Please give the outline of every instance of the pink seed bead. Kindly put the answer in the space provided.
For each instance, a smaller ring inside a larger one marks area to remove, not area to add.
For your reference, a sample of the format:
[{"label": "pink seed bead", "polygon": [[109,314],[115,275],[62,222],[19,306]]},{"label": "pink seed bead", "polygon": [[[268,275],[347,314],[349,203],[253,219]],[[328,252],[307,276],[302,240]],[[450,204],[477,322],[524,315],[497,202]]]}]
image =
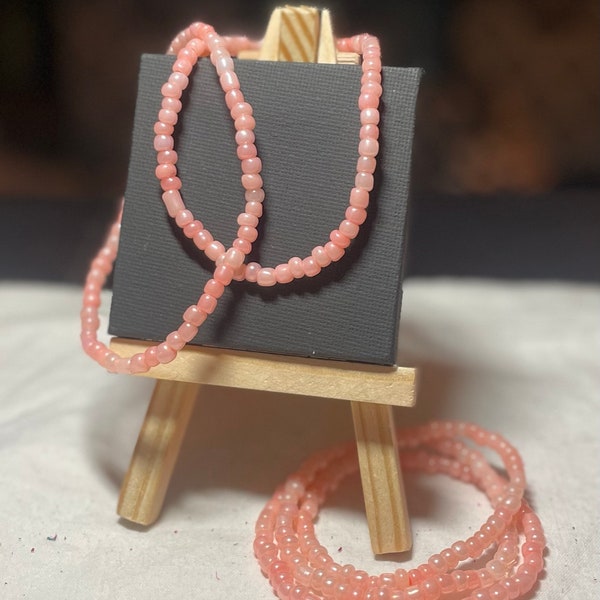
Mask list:
[{"label": "pink seed bead", "polygon": [[193,64],[197,61],[197,57],[195,52],[188,48],[184,46],[177,54],[177,59],[186,60]]},{"label": "pink seed bead", "polygon": [[114,372],[121,374],[125,374],[130,373],[131,369],[131,362],[129,358],[118,357],[114,363]]},{"label": "pink seed bead", "polygon": [[213,278],[225,286],[229,285],[231,282],[233,277],[234,271],[229,265],[221,265],[215,269],[213,274]]},{"label": "pink seed bead", "polygon": [[293,280],[294,276],[292,273],[290,266],[286,263],[287,264],[281,264],[275,267],[275,276],[278,283],[284,284],[289,282]]},{"label": "pink seed bead", "polygon": [[145,355],[142,353],[136,353],[131,357],[130,362],[130,369],[131,373],[143,373],[148,371],[149,367],[146,361]]},{"label": "pink seed bead", "polygon": [[[171,111],[175,113],[179,113],[182,108],[182,104],[181,100],[175,98],[167,97],[163,97],[161,104],[161,108],[165,110]],[[177,119],[177,114],[175,116]]]},{"label": "pink seed bead", "polygon": [[360,141],[359,146],[359,153],[363,156],[369,156],[373,157],[377,155],[379,149],[379,145],[377,140],[373,138],[365,138]]},{"label": "pink seed bead", "polygon": [[97,330],[100,324],[100,321],[97,315],[90,315],[92,316],[82,317],[81,320],[82,327],[85,327],[85,330],[92,332]]},{"label": "pink seed bead", "polygon": [[321,267],[315,260],[312,256],[306,258],[302,260],[302,266],[305,273],[308,277],[312,277],[317,275],[321,271]]},{"label": "pink seed bead", "polygon": [[[189,83],[189,78],[185,74],[178,72],[172,72],[168,79],[168,83],[172,84],[182,90],[186,89]],[[167,96],[169,94],[164,94]]]},{"label": "pink seed bead", "polygon": [[170,82],[166,82],[161,88],[161,92],[162,96],[175,98],[179,99],[182,94],[182,88]]},{"label": "pink seed bead", "polygon": [[258,218],[262,217],[263,211],[263,206],[261,202],[247,202],[245,206],[245,212]]},{"label": "pink seed bead", "polygon": [[294,278],[300,278],[304,276],[304,271],[302,263],[302,259],[298,257],[293,257],[288,260],[288,264]]},{"label": "pink seed bead", "polygon": [[346,219],[340,223],[339,228],[340,233],[344,235],[350,239],[354,239],[358,235],[359,231],[359,226]]},{"label": "pink seed bead", "polygon": [[217,241],[213,241],[207,245],[204,251],[207,257],[215,262],[225,251],[223,244]]},{"label": "pink seed bead", "polygon": [[178,332],[172,332],[168,334],[165,340],[165,343],[172,348],[177,351],[181,349],[185,346],[185,340],[180,336]]},{"label": "pink seed bead", "polygon": [[255,141],[255,136],[254,131],[247,129],[244,129],[236,131],[235,138],[236,144],[240,145],[249,144],[253,144]]},{"label": "pink seed bead", "polygon": [[166,343],[164,343],[157,346],[156,356],[160,364],[166,364],[172,361],[176,356],[176,351]]},{"label": "pink seed bead", "polygon": [[257,284],[260,286],[272,286],[276,284],[277,280],[275,276],[275,270],[272,268],[261,268],[257,274]]},{"label": "pink seed bead", "polygon": [[185,236],[191,239],[198,233],[203,230],[203,224],[198,220],[194,220],[183,227],[183,231]]},{"label": "pink seed bead", "polygon": [[350,205],[355,207],[364,209],[368,207],[369,203],[369,194],[367,190],[360,188],[352,188],[349,201]]},{"label": "pink seed bead", "polygon": [[447,563],[440,554],[434,554],[429,558],[428,563],[433,569],[436,572],[444,572],[447,568]]},{"label": "pink seed bead", "polygon": [[362,73],[361,80],[361,84],[364,84],[368,82],[372,82],[381,83],[382,79],[381,77],[381,73],[376,70],[369,70]]},{"label": "pink seed bead", "polygon": [[190,342],[198,333],[198,327],[190,323],[185,322],[178,328],[177,332],[181,339],[182,339],[186,342]]},{"label": "pink seed bead", "polygon": [[222,56],[217,58],[213,61],[217,74],[220,75],[228,71],[232,71],[234,68],[234,63],[231,57],[227,56]]},{"label": "pink seed bead", "polygon": [[459,560],[464,560],[468,558],[469,554],[468,549],[464,541],[458,541],[452,544],[451,548],[455,553]]},{"label": "pink seed bead", "polygon": [[363,110],[361,110],[360,117],[360,121],[362,126],[369,126],[367,125],[377,126],[380,120],[380,111],[376,108],[366,108]]},{"label": "pink seed bead", "polygon": [[237,103],[232,107],[230,112],[232,117],[234,120],[238,118],[243,115],[252,115],[253,111],[252,106],[246,102]]},{"label": "pink seed bead", "polygon": [[243,226],[243,225],[253,227],[257,226],[259,221],[257,216],[246,212],[238,215],[237,221],[238,225]]},{"label": "pink seed bead", "polygon": [[244,281],[245,279],[246,268],[246,264],[243,264],[235,270],[233,276],[233,280],[238,281]]},{"label": "pink seed bead", "polygon": [[376,166],[376,159],[373,157],[368,157],[364,156],[358,158],[357,162],[357,166],[356,168],[357,172],[366,173],[374,173]]},{"label": "pink seed bead", "polygon": [[197,305],[200,311],[205,312],[208,314],[212,314],[216,308],[217,304],[217,299],[209,294],[202,294],[199,299]]},{"label": "pink seed bead", "polygon": [[238,89],[231,89],[226,92],[225,97],[225,101],[227,106],[230,111],[236,104],[244,102],[244,97],[242,92]]},{"label": "pink seed bead", "polygon": [[154,125],[153,130],[155,134],[160,135],[171,135],[174,131],[174,126],[160,121],[156,121]]},{"label": "pink seed bead", "polygon": [[361,87],[361,91],[372,93],[380,97],[383,92],[383,88],[379,83],[370,81],[364,83]]},{"label": "pink seed bead", "polygon": [[263,181],[261,176],[257,174],[243,174],[241,178],[242,186],[247,190],[251,190],[261,188],[263,184]]},{"label": "pink seed bead", "polygon": [[335,245],[333,242],[329,241],[324,246],[324,248],[330,258],[334,262],[336,262],[342,258],[345,253],[344,249],[340,248],[341,247]]},{"label": "pink seed bead", "polygon": [[247,264],[245,275],[246,280],[250,282],[255,283],[257,280],[258,273],[262,267],[259,263],[255,262],[251,262]]},{"label": "pink seed bead", "polygon": [[343,249],[347,248],[350,244],[350,238],[339,230],[335,229],[330,234],[330,239],[334,244]]},{"label": "pink seed bead", "polygon": [[237,237],[233,242],[232,247],[240,251],[245,255],[247,255],[251,252],[252,248],[252,244],[248,240]]},{"label": "pink seed bead", "polygon": [[242,172],[245,174],[256,174],[261,172],[262,168],[262,163],[261,159],[257,157],[242,160],[241,164]]},{"label": "pink seed bead", "polygon": [[175,176],[177,173],[177,167],[173,164],[159,164],[155,169],[155,176],[159,179],[167,178]]},{"label": "pink seed bead", "polygon": [[363,110],[368,108],[377,109],[379,102],[379,97],[372,93],[364,92],[360,94],[358,103],[359,109]]},{"label": "pink seed bead", "polygon": [[454,551],[450,548],[446,548],[440,552],[441,555],[444,559],[448,565],[451,570],[456,567],[459,561]]},{"label": "pink seed bead", "polygon": [[98,293],[86,293],[83,298],[83,302],[84,306],[90,306],[99,307],[100,305],[100,297]]},{"label": "pink seed bead", "polygon": [[259,188],[260,189],[246,190],[245,193],[245,199],[247,203],[253,202],[257,202],[259,203],[263,202],[265,197],[265,193],[263,189]]},{"label": "pink seed bead", "polygon": [[193,222],[194,218],[190,210],[185,209],[177,212],[175,219],[177,224],[181,228]]},{"label": "pink seed bead", "polygon": [[207,31],[204,37],[206,44],[211,51],[213,51],[223,46],[223,40],[213,31]]},{"label": "pink seed bead", "polygon": [[225,287],[222,283],[212,278],[207,281],[204,287],[204,292],[218,299],[223,295]]},{"label": "pink seed bead", "polygon": [[249,243],[253,243],[258,237],[258,232],[255,227],[247,226],[242,226],[238,228],[237,234],[240,239],[248,241]]},{"label": "pink seed bead", "polygon": [[362,141],[368,138],[372,138],[375,140],[379,138],[379,126],[370,124],[368,125],[363,125],[358,131],[358,136]]},{"label": "pink seed bead", "polygon": [[181,180],[177,177],[169,177],[161,180],[160,181],[161,188],[165,191],[174,190],[179,190],[181,187]]},{"label": "pink seed bead", "polygon": [[252,143],[247,143],[238,146],[237,151],[237,155],[240,160],[243,160],[256,157],[257,155],[257,151],[256,146]]},{"label": "pink seed bead", "polygon": [[163,108],[159,111],[158,116],[159,121],[171,125],[175,125],[178,119],[178,115],[175,111]]},{"label": "pink seed bead", "polygon": [[355,175],[355,186],[358,188],[364,189],[368,191],[372,191],[374,184],[374,176],[370,173],[360,172]]},{"label": "pink seed bead", "polygon": [[363,70],[366,72],[373,70],[379,74],[381,70],[381,60],[375,57],[363,60],[362,65]]},{"label": "pink seed bead", "polygon": [[173,149],[174,143],[173,137],[169,135],[156,135],[154,139],[154,149],[159,152],[165,151]]},{"label": "pink seed bead", "polygon": [[320,267],[326,267],[331,263],[331,259],[325,250],[323,246],[317,246],[311,251],[311,256]]},{"label": "pink seed bead", "polygon": [[484,549],[481,543],[474,537],[471,537],[466,540],[466,543],[470,559],[471,558],[477,558],[480,556]]},{"label": "pink seed bead", "polygon": [[232,71],[226,71],[220,75],[219,81],[223,91],[227,92],[235,89],[239,89],[240,85],[237,75]]},{"label": "pink seed bead", "polygon": [[184,58],[178,58],[173,66],[173,71],[180,72],[188,76],[189,76],[191,72],[193,67],[192,63],[188,60]]},{"label": "pink seed bead", "polygon": [[190,305],[186,310],[183,315],[183,320],[186,322],[198,327],[205,321],[207,317],[206,313],[201,311],[196,305]]},{"label": "pink seed bead", "polygon": [[346,219],[360,226],[365,221],[367,216],[367,212],[363,209],[358,208],[350,206],[346,209],[345,214]]},{"label": "pink seed bead", "polygon": [[146,364],[151,368],[158,365],[159,361],[157,355],[157,346],[153,346],[148,348],[144,351],[144,356]]},{"label": "pink seed bead", "polygon": [[193,242],[199,250],[205,251],[209,244],[213,242],[213,236],[209,231],[205,230],[201,230],[196,233],[193,238]]},{"label": "pink seed bead", "polygon": [[174,164],[177,162],[178,158],[176,151],[172,150],[166,150],[158,152],[157,157],[157,162],[160,164],[168,164],[166,163]]},{"label": "pink seed bead", "polygon": [[173,189],[166,191],[162,194],[162,199],[170,217],[174,218],[177,213],[185,208],[182,198],[178,190]]},{"label": "pink seed bead", "polygon": [[225,254],[224,263],[229,265],[235,270],[243,264],[245,257],[243,253],[237,250],[230,248]]},{"label": "pink seed bead", "polygon": [[236,119],[235,118],[234,125],[236,131],[249,129],[252,130],[255,128],[256,124],[255,120],[253,116],[248,114],[243,114]]}]

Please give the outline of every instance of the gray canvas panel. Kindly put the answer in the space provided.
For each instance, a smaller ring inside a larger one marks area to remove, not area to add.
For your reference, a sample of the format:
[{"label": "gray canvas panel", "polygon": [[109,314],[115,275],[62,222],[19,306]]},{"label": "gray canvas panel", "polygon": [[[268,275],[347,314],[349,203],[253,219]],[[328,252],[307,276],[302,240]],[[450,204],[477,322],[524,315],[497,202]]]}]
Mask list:
[{"label": "gray canvas panel", "polygon": [[[384,68],[380,152],[368,219],[343,259],[323,270],[318,276],[268,288],[233,281],[193,342],[202,345],[301,356],[394,365],[401,300],[402,270],[415,104],[421,71],[417,69]],[[262,162],[266,198],[257,241],[250,259],[271,267],[296,255],[304,258],[316,244],[324,244],[343,217],[354,178],[360,122],[357,101],[360,88],[360,66],[236,61],[236,69],[246,98],[254,107],[256,142]],[[115,271],[109,329],[112,335],[145,340],[161,340],[180,324],[183,310],[196,301],[212,271],[211,264],[171,222],[162,204],[160,186],[154,175],[156,155],[153,149],[153,126],[161,103],[160,86],[168,78],[173,57],[146,54],[142,60],[120,247]],[[245,206],[232,124],[214,69],[207,60],[202,60],[192,75],[175,133],[183,197],[188,207],[227,248],[237,233],[236,217]]]}]

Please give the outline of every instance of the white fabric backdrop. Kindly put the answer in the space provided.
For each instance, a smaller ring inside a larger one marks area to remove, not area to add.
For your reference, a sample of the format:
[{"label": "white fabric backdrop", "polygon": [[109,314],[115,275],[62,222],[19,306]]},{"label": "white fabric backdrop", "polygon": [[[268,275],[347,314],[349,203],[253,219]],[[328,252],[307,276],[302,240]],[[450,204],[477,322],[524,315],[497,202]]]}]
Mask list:
[{"label": "white fabric backdrop", "polygon": [[[90,598],[133,599],[265,599],[274,597],[252,554],[253,525],[270,493],[314,450],[353,436],[349,407],[345,402],[209,389],[197,405],[160,521],[147,530],[120,522],[114,511],[119,489],[152,388],[151,380],[106,374],[81,353],[78,344],[79,288],[3,283],[0,287],[0,592],[1,598],[41,600]],[[420,366],[421,382],[417,408],[396,410],[397,422],[410,424],[436,417],[471,420],[505,435],[523,453],[529,481],[529,496],[546,529],[549,547],[544,578],[529,599],[599,598],[600,520],[600,287],[589,285],[443,280],[413,280],[406,283],[401,333],[401,362]],[[456,539],[467,537],[489,514],[487,502],[475,489],[443,478],[411,475],[406,478],[415,545],[411,555],[376,559],[371,555],[358,476],[349,479],[323,509],[316,532],[335,558],[377,573],[416,564]]]}]

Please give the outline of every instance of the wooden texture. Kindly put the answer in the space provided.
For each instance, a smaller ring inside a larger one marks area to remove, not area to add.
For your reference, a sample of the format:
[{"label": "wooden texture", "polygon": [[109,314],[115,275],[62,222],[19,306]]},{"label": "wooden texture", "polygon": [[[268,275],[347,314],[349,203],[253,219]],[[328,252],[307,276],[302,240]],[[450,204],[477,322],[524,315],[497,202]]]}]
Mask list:
[{"label": "wooden texture", "polygon": [[[229,351],[202,347],[188,347],[180,351],[177,359],[166,365],[159,365],[146,375],[158,379],[285,393],[400,406],[413,406],[415,401],[415,370],[410,368],[369,365],[263,354],[252,352]],[[121,355],[128,356],[144,351],[150,344],[142,341],[114,338],[111,342],[111,349]]]},{"label": "wooden texture", "polygon": [[399,461],[391,406],[352,402],[352,409],[366,512],[372,548],[375,554],[381,554],[408,551],[412,545],[410,525]]},{"label": "wooden texture", "polygon": [[155,522],[160,513],[168,486],[193,409],[199,386],[196,384],[162,380],[157,382],[137,442],[127,473],[122,485],[117,511],[120,516],[130,521],[144,525],[149,525]]},{"label": "wooden texture", "polygon": [[295,62],[317,62],[323,64],[359,64],[359,55],[351,52],[337,52],[332,27],[330,11],[325,9],[321,10],[313,7],[302,6],[298,7],[287,6],[274,9],[272,13],[260,50],[244,50],[239,53],[238,58],[249,60],[261,60]]}]

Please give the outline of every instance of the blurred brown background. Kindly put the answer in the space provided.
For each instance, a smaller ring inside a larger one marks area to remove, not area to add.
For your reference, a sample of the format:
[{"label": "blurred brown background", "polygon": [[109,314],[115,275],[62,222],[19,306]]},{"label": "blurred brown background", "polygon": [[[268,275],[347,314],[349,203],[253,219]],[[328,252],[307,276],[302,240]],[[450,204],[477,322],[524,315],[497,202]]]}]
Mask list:
[{"label": "blurred brown background", "polygon": [[[597,182],[600,174],[599,3],[594,0],[433,0],[381,2],[355,0],[344,2],[333,0],[329,2],[338,36],[366,30],[381,36],[386,64],[424,66],[427,72],[420,103],[415,162],[414,189],[480,193],[503,189],[536,192],[567,184]],[[207,20],[223,33],[246,33],[260,39],[273,6],[272,2],[225,1],[219,2],[139,0],[106,1],[46,0],[7,1],[0,10],[0,195],[104,197],[121,194],[125,183],[139,56],[143,52],[162,52],[174,34],[193,20]]]},{"label": "blurred brown background", "polygon": [[[385,65],[422,66],[426,71],[418,101],[406,274],[600,281],[600,2],[593,0],[329,0],[337,36],[367,31],[381,37]],[[187,0],[4,0],[0,4],[0,279],[34,279],[80,281],[125,188],[140,53],[163,52],[173,36],[195,19],[207,21],[223,34],[243,34],[260,39],[275,3],[226,0],[211,3]]]}]

